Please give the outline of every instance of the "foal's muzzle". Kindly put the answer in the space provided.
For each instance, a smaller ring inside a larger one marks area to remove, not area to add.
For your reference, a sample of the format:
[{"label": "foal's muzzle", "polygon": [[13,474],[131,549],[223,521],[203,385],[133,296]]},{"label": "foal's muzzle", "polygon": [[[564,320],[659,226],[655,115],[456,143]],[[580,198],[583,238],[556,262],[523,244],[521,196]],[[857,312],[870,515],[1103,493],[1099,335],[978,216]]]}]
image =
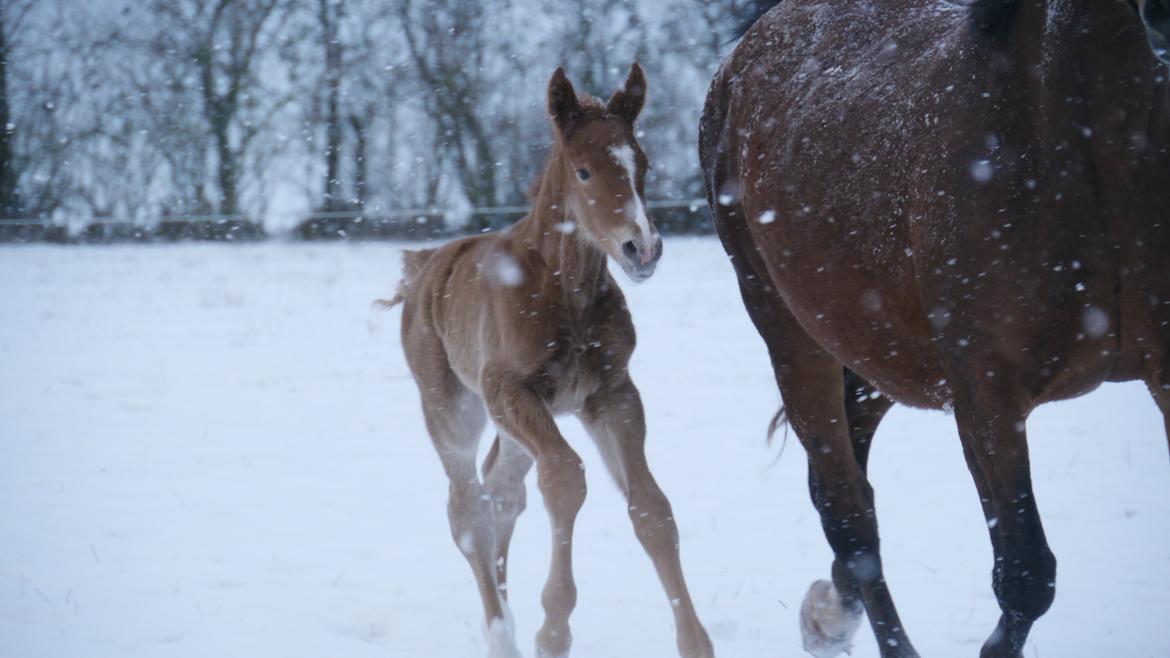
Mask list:
[{"label": "foal's muzzle", "polygon": [[633,238],[623,243],[621,247],[622,257],[621,264],[625,272],[636,282],[640,282],[650,277],[654,273],[657,263],[663,254],[663,240],[655,233],[648,242],[640,237]]}]

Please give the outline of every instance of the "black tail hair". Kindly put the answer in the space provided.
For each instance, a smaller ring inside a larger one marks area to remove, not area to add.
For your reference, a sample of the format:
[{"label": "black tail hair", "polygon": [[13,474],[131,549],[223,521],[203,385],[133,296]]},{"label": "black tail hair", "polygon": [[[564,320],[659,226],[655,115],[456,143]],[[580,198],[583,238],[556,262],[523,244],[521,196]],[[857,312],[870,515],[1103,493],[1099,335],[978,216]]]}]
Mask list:
[{"label": "black tail hair", "polygon": [[985,38],[995,38],[1010,31],[1021,0],[973,0],[968,9],[969,13],[970,27],[974,35]]}]

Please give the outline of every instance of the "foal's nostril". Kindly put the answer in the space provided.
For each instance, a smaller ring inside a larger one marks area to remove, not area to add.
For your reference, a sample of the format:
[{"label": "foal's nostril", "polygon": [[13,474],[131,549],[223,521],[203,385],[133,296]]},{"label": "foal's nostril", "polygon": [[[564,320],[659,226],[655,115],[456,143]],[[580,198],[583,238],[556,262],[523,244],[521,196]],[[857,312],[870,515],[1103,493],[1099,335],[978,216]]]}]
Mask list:
[{"label": "foal's nostril", "polygon": [[638,250],[634,240],[629,240],[622,244],[622,251],[624,255],[631,259],[636,259]]}]

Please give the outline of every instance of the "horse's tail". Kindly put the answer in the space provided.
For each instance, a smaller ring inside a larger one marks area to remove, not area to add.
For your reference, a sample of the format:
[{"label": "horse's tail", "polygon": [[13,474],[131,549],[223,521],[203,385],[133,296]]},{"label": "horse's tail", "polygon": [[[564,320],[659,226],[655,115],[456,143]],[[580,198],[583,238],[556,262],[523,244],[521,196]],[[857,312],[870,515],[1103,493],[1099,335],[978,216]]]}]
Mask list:
[{"label": "horse's tail", "polygon": [[767,431],[767,443],[771,444],[774,435],[781,427],[785,427],[785,440],[787,437],[787,430],[789,423],[786,413],[785,407],[782,403],[778,410],[769,423]]},{"label": "horse's tail", "polygon": [[398,284],[395,295],[390,299],[377,299],[372,302],[371,307],[380,310],[388,310],[403,302],[425,264],[435,252],[435,249],[426,249],[422,250],[403,250],[403,275]]}]

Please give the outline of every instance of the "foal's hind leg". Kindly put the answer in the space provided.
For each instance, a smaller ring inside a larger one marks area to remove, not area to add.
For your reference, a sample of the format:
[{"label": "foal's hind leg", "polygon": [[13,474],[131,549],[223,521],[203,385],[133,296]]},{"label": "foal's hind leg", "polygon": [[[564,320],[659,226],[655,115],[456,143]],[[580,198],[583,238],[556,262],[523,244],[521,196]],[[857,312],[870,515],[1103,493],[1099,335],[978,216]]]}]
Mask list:
[{"label": "foal's hind leg", "polygon": [[710,658],[714,655],[712,645],[697,616],[686,585],[680,561],[678,532],[669,501],[656,483],[649,469],[644,452],[645,426],[643,407],[637,390],[627,377],[620,382],[589,398],[580,417],[586,428],[597,443],[609,470],[628,502],[628,512],[638,538],[651,559],[672,605],[676,627],[678,648],[683,658]]},{"label": "foal's hind leg", "polygon": [[496,437],[483,467],[485,487],[492,499],[495,525],[496,544],[495,561],[498,586],[502,597],[507,601],[507,567],[508,551],[516,520],[526,506],[526,494],[524,479],[533,464],[533,459],[512,437],[502,433]]},{"label": "foal's hind leg", "polygon": [[542,594],[545,620],[537,635],[536,644],[538,658],[560,658],[568,655],[572,640],[568,619],[576,603],[577,593],[572,570],[572,542],[575,519],[585,499],[586,487],[582,461],[561,435],[546,404],[526,384],[525,378],[501,367],[490,365],[485,368],[483,390],[489,411],[498,426],[517,440],[535,457],[538,473],[538,482],[549,516],[553,534],[552,557],[548,578]]},{"label": "foal's hind leg", "polygon": [[[832,566],[832,581],[818,580],[811,585],[801,606],[801,630],[805,648],[815,655],[834,655],[849,646],[858,626],[864,609],[858,582],[843,562],[835,559]],[[863,473],[866,472],[869,453],[874,435],[881,420],[892,405],[891,400],[877,393],[876,389],[846,368],[844,372],[846,417],[854,456]],[[819,495],[815,471],[809,470],[809,488],[814,501]]]},{"label": "foal's hind leg", "polygon": [[[966,458],[982,502],[994,550],[993,587],[1002,612],[997,628],[983,646],[981,658],[1019,658],[1033,622],[1046,612],[1054,599],[1056,561],[1048,546],[1033,494],[1025,429],[1027,410],[1019,403],[1025,396],[1001,388],[981,377],[955,377],[953,381],[974,381],[973,390],[956,390],[955,416]],[[1001,371],[1011,380],[1006,368]]]},{"label": "foal's hind leg", "polygon": [[456,376],[448,370],[434,381],[418,380],[427,428],[450,481],[448,513],[453,538],[470,565],[480,591],[485,613],[485,631],[489,645],[488,658],[521,658],[515,644],[511,617],[498,589],[495,570],[496,535],[490,497],[480,482],[476,466],[476,448],[486,420],[481,400],[456,380]]}]

